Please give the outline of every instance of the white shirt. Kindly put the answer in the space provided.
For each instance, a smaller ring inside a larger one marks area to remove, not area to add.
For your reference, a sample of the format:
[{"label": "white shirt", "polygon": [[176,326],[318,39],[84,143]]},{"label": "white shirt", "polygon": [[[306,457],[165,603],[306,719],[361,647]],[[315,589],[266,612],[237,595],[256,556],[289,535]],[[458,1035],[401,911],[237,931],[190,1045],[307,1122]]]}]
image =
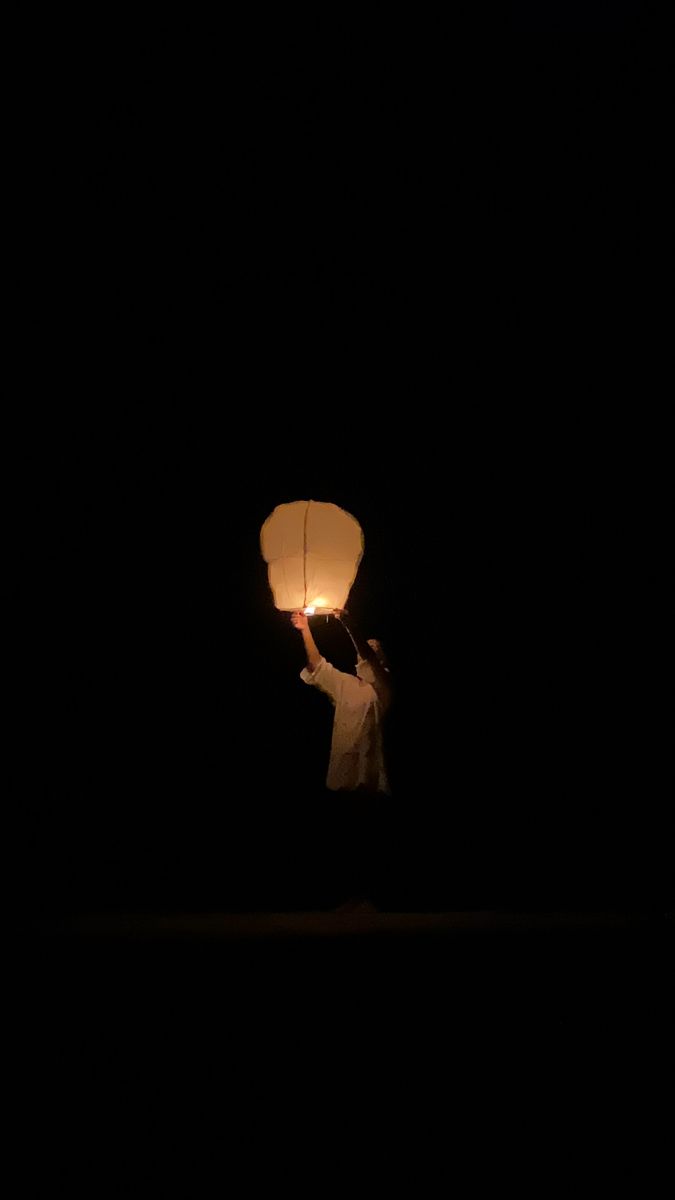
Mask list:
[{"label": "white shirt", "polygon": [[354,675],[342,672],[322,658],[313,672],[304,667],[300,678],[306,683],[317,687],[329,697],[335,708],[330,760],[326,783],[330,790],[366,788],[371,791],[390,793],[384,762],[382,735],[382,721],[385,706],[372,684]]}]

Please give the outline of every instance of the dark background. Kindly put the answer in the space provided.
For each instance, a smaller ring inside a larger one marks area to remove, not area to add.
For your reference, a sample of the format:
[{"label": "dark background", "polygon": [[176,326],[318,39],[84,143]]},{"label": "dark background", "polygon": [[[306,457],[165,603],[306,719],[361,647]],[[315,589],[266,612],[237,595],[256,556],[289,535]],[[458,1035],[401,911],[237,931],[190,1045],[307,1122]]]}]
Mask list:
[{"label": "dark background", "polygon": [[[300,683],[301,645],[287,618],[274,610],[259,549],[259,527],[276,504],[307,497],[341,504],[362,523],[366,552],[349,603],[365,632],[385,642],[398,684],[388,735],[393,797],[380,825],[387,866],[376,887],[379,908],[658,908],[669,902],[665,815],[670,798],[667,593],[667,488],[653,351],[663,266],[659,48],[644,6],[562,6],[544,22],[531,4],[438,26],[282,29],[91,29],[51,64],[55,87],[39,100],[31,155],[39,178],[27,199],[29,266],[21,280],[41,332],[26,357],[28,430],[6,445],[14,482],[7,499],[17,565],[8,582],[21,664],[15,714],[29,738],[16,740],[21,894],[37,910],[326,908],[338,899],[325,872],[336,818],[324,791],[332,711]],[[317,621],[317,641],[338,666],[351,669],[350,645],[339,627]]]}]

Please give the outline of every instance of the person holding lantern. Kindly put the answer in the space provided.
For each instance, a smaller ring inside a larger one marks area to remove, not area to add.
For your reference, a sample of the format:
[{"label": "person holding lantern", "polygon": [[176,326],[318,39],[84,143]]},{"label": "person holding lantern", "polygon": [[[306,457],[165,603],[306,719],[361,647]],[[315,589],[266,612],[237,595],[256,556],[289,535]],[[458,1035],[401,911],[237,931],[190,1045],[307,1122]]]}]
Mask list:
[{"label": "person holding lantern", "polygon": [[364,641],[349,631],[357,651],[356,674],[339,671],[322,656],[312,636],[307,615],[299,610],[292,614],[292,624],[301,633],[308,663],[301,673],[302,680],[327,695],[335,709],[330,757],[326,786],[333,791],[361,791],[373,794],[390,794],[384,758],[383,741],[383,719],[391,703],[392,693],[389,670],[380,644],[374,639]]},{"label": "person holding lantern", "polygon": [[373,908],[366,896],[371,881],[374,832],[378,799],[391,794],[385,763],[383,739],[384,717],[392,702],[391,676],[380,643],[375,639],[364,640],[348,628],[343,615],[339,617],[353,641],[357,652],[356,674],[340,671],[327,661],[320,652],[310,630],[308,617],[303,611],[295,611],[291,619],[294,627],[302,636],[307,662],[301,673],[301,680],[325,694],[335,707],[330,756],[326,785],[330,792],[341,793],[344,841],[339,856],[347,871],[347,887],[352,896],[340,909],[346,911]]}]

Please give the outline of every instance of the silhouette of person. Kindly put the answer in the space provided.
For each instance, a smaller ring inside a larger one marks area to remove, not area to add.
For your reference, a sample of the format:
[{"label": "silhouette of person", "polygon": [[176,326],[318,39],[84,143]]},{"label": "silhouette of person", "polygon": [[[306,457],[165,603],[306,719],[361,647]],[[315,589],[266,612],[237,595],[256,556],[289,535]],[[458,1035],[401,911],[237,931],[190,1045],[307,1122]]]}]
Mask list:
[{"label": "silhouette of person", "polygon": [[392,702],[391,676],[382,647],[376,639],[365,640],[354,634],[340,617],[357,650],[356,674],[341,671],[328,662],[320,652],[312,635],[307,615],[299,611],[292,614],[292,625],[301,633],[308,662],[301,672],[303,682],[318,689],[328,697],[335,709],[326,786],[332,792],[341,794],[341,834],[338,856],[347,874],[347,886],[352,895],[342,909],[373,908],[365,894],[371,878],[378,800],[391,794],[384,756],[383,730],[384,718]]}]

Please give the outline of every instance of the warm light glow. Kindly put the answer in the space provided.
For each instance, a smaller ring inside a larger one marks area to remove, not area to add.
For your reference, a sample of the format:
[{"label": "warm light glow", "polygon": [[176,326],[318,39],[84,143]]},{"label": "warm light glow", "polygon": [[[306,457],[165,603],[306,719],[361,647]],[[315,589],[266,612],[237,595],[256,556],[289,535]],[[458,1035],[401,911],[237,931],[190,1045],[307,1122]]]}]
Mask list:
[{"label": "warm light glow", "polygon": [[286,503],[277,506],[264,523],[260,535],[261,552],[268,565],[268,579],[277,610],[289,612],[303,611],[310,615],[330,614],[344,609],[363,553],[363,534],[357,519],[337,506],[327,502],[305,500]]}]

